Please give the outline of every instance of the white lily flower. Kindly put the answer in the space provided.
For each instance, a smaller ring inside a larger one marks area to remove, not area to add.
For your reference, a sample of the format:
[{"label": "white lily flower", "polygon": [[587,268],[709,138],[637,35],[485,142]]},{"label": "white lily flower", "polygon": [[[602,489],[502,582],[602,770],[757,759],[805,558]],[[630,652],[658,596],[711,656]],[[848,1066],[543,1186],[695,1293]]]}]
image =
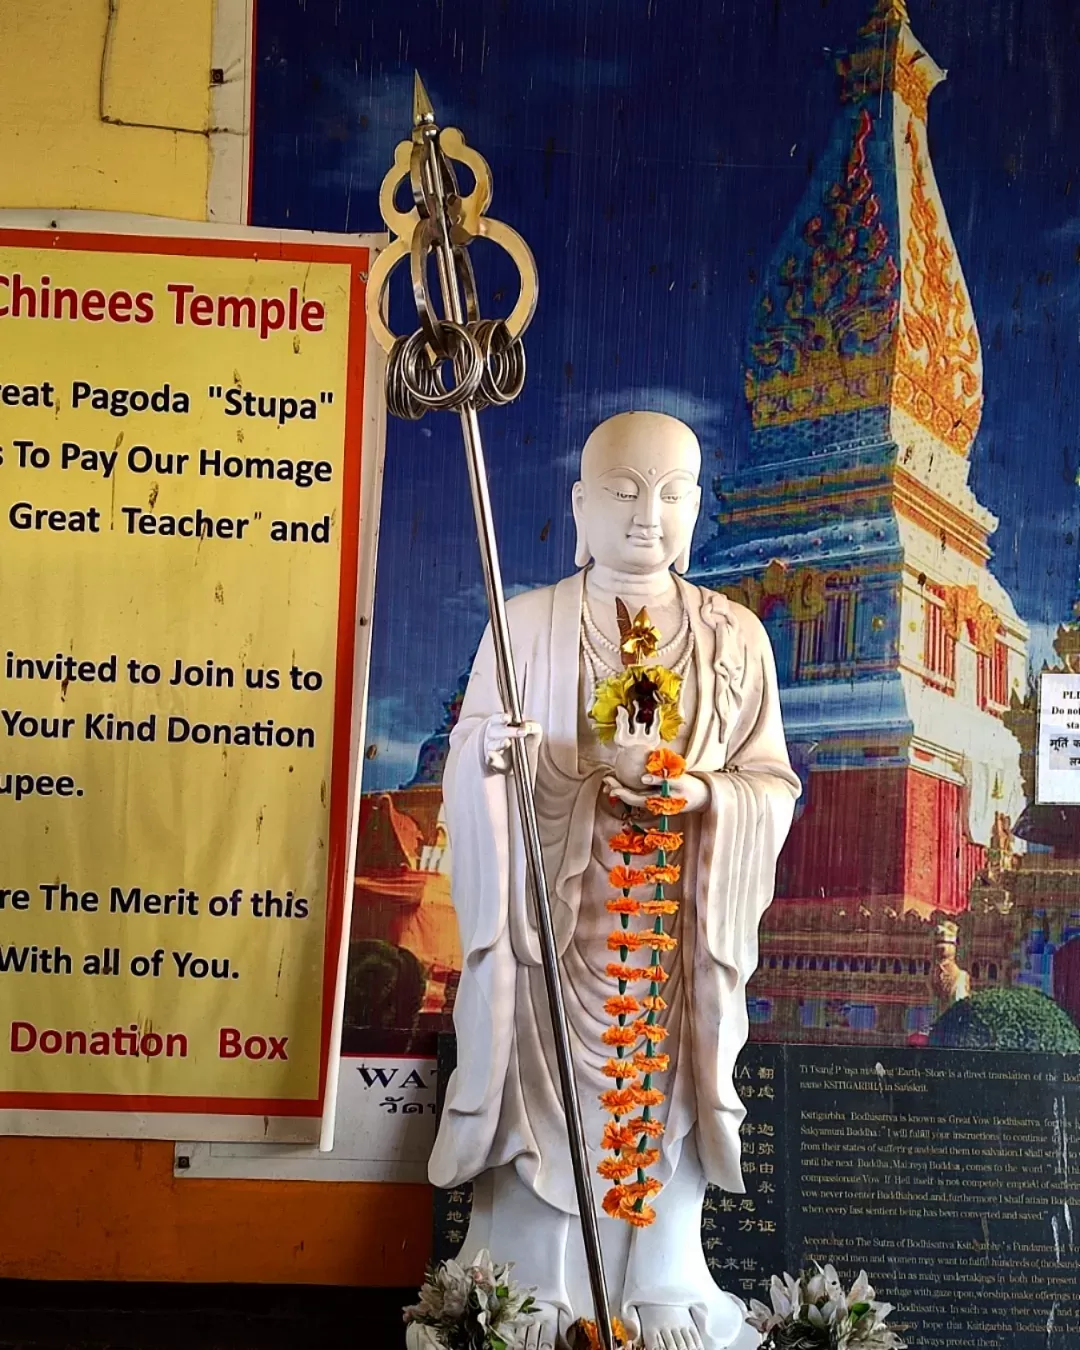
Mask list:
[{"label": "white lily flower", "polygon": [[446,1350],[447,1343],[437,1332],[435,1328],[413,1321],[406,1329],[406,1344],[407,1350]]},{"label": "white lily flower", "polygon": [[872,1303],[874,1299],[874,1291],[869,1283],[866,1271],[861,1270],[852,1286],[848,1296],[849,1305],[863,1302]]},{"label": "white lily flower", "polygon": [[769,1332],[775,1327],[785,1325],[790,1319],[790,1312],[780,1312],[774,1308],[770,1308],[756,1299],[752,1299],[750,1310],[745,1318],[755,1329],[764,1334]]},{"label": "white lily flower", "polygon": [[490,1254],[486,1249],[482,1249],[467,1268],[467,1274],[475,1286],[487,1292],[492,1291],[496,1288],[500,1272],[493,1267]]},{"label": "white lily flower", "polygon": [[774,1277],[770,1290],[770,1298],[774,1312],[779,1316],[784,1317],[790,1316],[797,1305],[793,1304],[788,1294],[778,1280]]},{"label": "white lily flower", "polygon": [[442,1264],[441,1273],[444,1279],[450,1283],[459,1283],[464,1282],[467,1278],[465,1269],[460,1263],[453,1259],[449,1259]]}]

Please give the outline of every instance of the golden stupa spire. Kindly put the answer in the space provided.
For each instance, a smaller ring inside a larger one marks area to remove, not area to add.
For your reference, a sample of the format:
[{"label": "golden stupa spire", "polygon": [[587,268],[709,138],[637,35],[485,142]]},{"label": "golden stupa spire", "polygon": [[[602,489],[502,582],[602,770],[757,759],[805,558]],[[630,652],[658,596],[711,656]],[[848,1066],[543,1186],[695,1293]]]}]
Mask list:
[{"label": "golden stupa spire", "polygon": [[865,22],[859,31],[862,38],[871,38],[891,29],[895,32],[902,25],[911,25],[905,0],[875,0]]},{"label": "golden stupa spire", "polygon": [[909,24],[909,17],[905,0],[875,0],[873,18],[888,21],[896,21]]}]

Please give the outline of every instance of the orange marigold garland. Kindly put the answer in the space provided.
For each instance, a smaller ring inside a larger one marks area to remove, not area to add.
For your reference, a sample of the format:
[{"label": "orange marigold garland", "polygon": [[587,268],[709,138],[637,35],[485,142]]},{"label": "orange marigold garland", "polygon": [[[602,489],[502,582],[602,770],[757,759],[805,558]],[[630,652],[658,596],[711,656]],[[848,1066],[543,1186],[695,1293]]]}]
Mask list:
[{"label": "orange marigold garland", "polygon": [[668,1070],[670,1062],[670,1057],[667,1053],[650,1054],[639,1052],[632,1057],[632,1063],[641,1073],[662,1073]]},{"label": "orange marigold garland", "polygon": [[662,850],[669,855],[681,847],[683,840],[683,835],[679,832],[673,831],[647,830],[642,837],[642,846],[640,851],[647,854]]},{"label": "orange marigold garland", "polygon": [[643,912],[642,905],[649,903],[639,901],[629,896],[620,895],[609,899],[606,903],[607,910],[612,913],[631,915],[636,915]]},{"label": "orange marigold garland", "polygon": [[[636,951],[649,944],[640,934],[621,928],[610,933],[607,942],[609,950],[620,953],[620,959],[624,960],[628,951]],[[619,917],[626,918],[625,914]]]},{"label": "orange marigold garland", "polygon": [[609,882],[613,887],[622,889],[624,896],[628,896],[630,889],[645,884],[648,880],[646,873],[641,869],[635,869],[628,866],[620,867],[616,866],[609,871]]},{"label": "orange marigold garland", "polygon": [[616,1182],[624,1182],[636,1172],[637,1164],[628,1156],[621,1153],[603,1158],[597,1167],[598,1174],[605,1179]]},{"label": "orange marigold garland", "polygon": [[604,1009],[608,1016],[615,1017],[622,1015],[633,1016],[641,1010],[642,1004],[633,996],[626,994],[620,994],[611,997],[605,1001]]},{"label": "orange marigold garland", "polygon": [[[568,1343],[572,1350],[602,1350],[601,1341],[595,1321],[581,1319],[572,1326],[568,1333]],[[626,1329],[618,1318],[611,1318],[611,1326],[616,1350],[629,1350],[631,1342]]]},{"label": "orange marigold garland", "polygon": [[618,980],[622,985],[648,977],[648,971],[639,967],[631,967],[623,963],[609,963],[605,969],[609,977]]},{"label": "orange marigold garland", "polygon": [[610,1150],[619,1151],[636,1147],[637,1141],[637,1134],[632,1121],[628,1124],[619,1124],[613,1121],[605,1125],[602,1140],[602,1147]]},{"label": "orange marigold garland", "polygon": [[654,1087],[637,1087],[630,1090],[633,1101],[636,1105],[648,1108],[661,1105],[665,1099],[665,1094],[661,1089]]},{"label": "orange marigold garland", "polygon": [[600,1094],[600,1101],[605,1110],[612,1114],[617,1123],[622,1116],[629,1113],[637,1104],[637,1098],[634,1090],[630,1088],[617,1088],[608,1090]]},{"label": "orange marigold garland", "polygon": [[[660,1160],[660,1150],[652,1141],[660,1139],[665,1128],[651,1113],[665,1101],[665,1093],[653,1085],[653,1075],[667,1071],[671,1059],[656,1049],[668,1034],[657,1018],[667,1006],[659,991],[668,978],[661,963],[662,953],[674,950],[678,939],[664,930],[664,917],[678,913],[678,900],[665,896],[664,887],[677,884],[682,870],[668,858],[681,847],[684,835],[669,828],[669,818],[685,809],[686,800],[671,796],[669,780],[685,773],[684,758],[664,748],[651,752],[646,762],[646,772],[661,779],[659,795],[647,798],[647,810],[659,819],[654,829],[640,830],[627,820],[623,829],[609,840],[611,848],[622,855],[622,865],[611,868],[608,880],[621,894],[606,902],[608,911],[618,916],[620,926],[609,935],[607,947],[620,958],[607,966],[607,974],[618,981],[618,994],[605,1001],[605,1012],[616,1020],[602,1035],[602,1041],[616,1052],[604,1065],[604,1074],[615,1079],[615,1088],[600,1094],[601,1103],[614,1119],[604,1129],[602,1146],[611,1153],[598,1164],[598,1174],[614,1183],[603,1198],[604,1212],[640,1228],[652,1224],[656,1211],[646,1202],[660,1191],[661,1183],[646,1172]],[[630,952],[648,950],[652,963],[644,968],[627,965]],[[649,993],[638,999],[626,993],[629,982],[648,979]],[[632,889],[645,885],[653,887],[652,898],[640,901],[630,896]],[[631,930],[630,919],[641,915],[653,919],[651,928]],[[655,853],[656,863],[632,867],[631,862]],[[647,1049],[628,1053],[640,1040]],[[641,1114],[622,1121],[637,1107]]]},{"label": "orange marigold garland", "polygon": [[649,836],[645,832],[628,828],[611,838],[609,843],[613,850],[623,854],[625,860],[628,864],[630,857],[651,854],[659,845],[649,843]]},{"label": "orange marigold garland", "polygon": [[625,1026],[625,1014],[618,1014],[618,1025],[605,1029],[601,1038],[606,1045],[613,1046],[620,1050],[635,1044],[638,1038],[636,1024]]},{"label": "orange marigold garland", "polygon": [[619,1080],[633,1080],[637,1078],[640,1072],[632,1062],[625,1059],[609,1058],[602,1067],[602,1072],[605,1076]]},{"label": "orange marigold garland", "polygon": [[665,791],[666,780],[659,796],[651,796],[646,798],[645,805],[646,809],[650,814],[658,816],[662,820],[661,829],[666,829],[667,816],[678,814],[685,810],[687,805],[687,799],[672,797]]}]

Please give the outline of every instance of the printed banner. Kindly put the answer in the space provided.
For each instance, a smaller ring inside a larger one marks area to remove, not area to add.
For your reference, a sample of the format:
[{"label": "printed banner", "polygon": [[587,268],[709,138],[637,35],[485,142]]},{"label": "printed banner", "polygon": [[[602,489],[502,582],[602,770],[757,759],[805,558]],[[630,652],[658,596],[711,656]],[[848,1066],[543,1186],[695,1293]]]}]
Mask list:
[{"label": "printed banner", "polygon": [[369,249],[344,245],[0,230],[0,586],[4,615],[0,678],[0,1108],[214,1115],[251,1118],[251,1137],[265,1138],[263,1118],[322,1116],[348,870],[358,542],[375,524],[361,515],[365,356],[364,289]]},{"label": "printed banner", "polygon": [[216,1178],[364,1182],[427,1183],[427,1165],[436,1134],[436,1059],[425,1057],[342,1055],[337,1094],[336,1128],[332,1150],[324,1151],[317,1147],[257,1142],[182,1142],[175,1145],[174,1176],[179,1180]]}]

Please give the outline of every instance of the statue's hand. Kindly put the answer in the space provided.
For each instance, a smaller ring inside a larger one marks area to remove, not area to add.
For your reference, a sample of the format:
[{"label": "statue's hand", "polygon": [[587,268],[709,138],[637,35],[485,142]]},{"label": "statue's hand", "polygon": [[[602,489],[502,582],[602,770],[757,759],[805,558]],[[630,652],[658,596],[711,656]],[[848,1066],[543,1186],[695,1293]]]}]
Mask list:
[{"label": "statue's hand", "polygon": [[[646,815],[645,800],[659,796],[659,785],[664,781],[660,776],[644,774],[640,780],[644,790],[629,788],[613,777],[604,778],[604,786],[610,797]],[[686,801],[685,812],[699,812],[705,809],[709,800],[709,791],[706,783],[693,774],[686,774],[668,780],[671,797],[682,798]]]},{"label": "statue's hand", "polygon": [[623,705],[616,708],[616,727],[613,739],[613,743],[619,751],[633,751],[646,755],[661,745],[662,741],[659,728],[659,717],[655,715],[650,726],[632,720],[628,711]]},{"label": "statue's hand", "polygon": [[642,724],[632,720],[628,711],[623,706],[616,710],[616,726],[613,741],[616,751],[613,768],[615,779],[624,787],[639,790],[645,769],[645,761],[650,753],[661,745],[658,717],[654,717],[651,727],[647,728]]},{"label": "statue's hand", "polygon": [[519,726],[513,725],[509,715],[500,712],[488,718],[483,729],[483,751],[485,762],[490,771],[503,774],[508,773],[512,766],[511,744],[515,739],[533,743],[526,746],[532,755],[542,738],[542,730],[538,723],[527,721]]}]

